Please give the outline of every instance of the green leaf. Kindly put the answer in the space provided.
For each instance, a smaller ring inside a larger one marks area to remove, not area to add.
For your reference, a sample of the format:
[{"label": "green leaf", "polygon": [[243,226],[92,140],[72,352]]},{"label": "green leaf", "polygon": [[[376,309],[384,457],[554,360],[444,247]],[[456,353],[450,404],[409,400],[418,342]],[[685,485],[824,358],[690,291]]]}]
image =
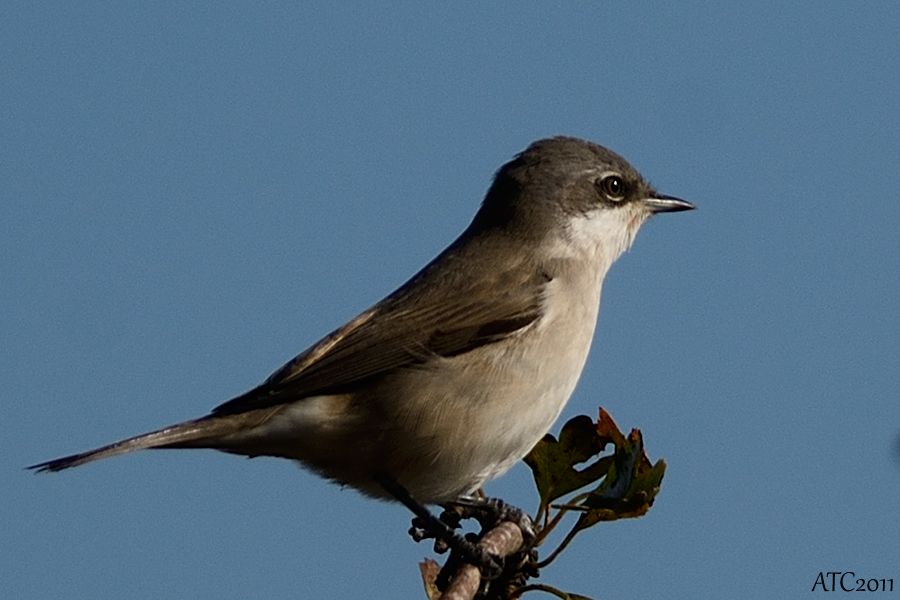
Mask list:
[{"label": "green leaf", "polygon": [[[608,413],[601,408],[599,418],[594,426],[592,447],[598,454],[608,443],[615,446],[614,455],[601,457],[595,464],[603,464],[603,480],[593,490],[578,495],[568,504],[552,505],[560,510],[550,523],[550,528],[559,522],[559,517],[567,511],[581,511],[580,516],[558,547],[536,566],[542,567],[548,565],[563,551],[578,533],[600,522],[640,517],[650,509],[660,488],[665,471],[665,462],[661,459],[652,465],[643,450],[643,440],[639,430],[633,429],[627,437],[622,434]],[[571,491],[576,478],[560,467],[561,455],[578,458],[586,453],[586,446],[580,446],[581,454],[574,452],[565,453],[564,435],[566,427],[573,423],[574,419],[565,425],[559,443],[547,438],[535,449],[539,451],[538,458],[543,461],[538,469],[532,466],[542,499],[542,510],[551,500],[544,500],[554,494],[543,491],[549,488],[556,491],[567,488]],[[585,423],[581,421],[577,425],[579,439],[585,439]],[[553,473],[544,472],[553,468],[560,469],[564,475],[555,477]]]},{"label": "green leaf", "polygon": [[585,497],[579,506],[584,512],[573,528],[573,534],[592,526],[598,522],[639,517],[648,511],[659,491],[665,471],[665,463],[662,459],[651,465],[644,452],[642,438],[639,430],[632,430],[627,439],[621,437],[621,445],[617,447],[613,466],[602,483]]},{"label": "green leaf", "polygon": [[524,459],[531,469],[540,497],[539,515],[543,515],[551,502],[571,492],[591,484],[604,476],[612,464],[612,457],[606,457],[595,462],[581,470],[575,469],[576,465],[587,462],[602,452],[608,441],[598,436],[596,424],[589,417],[583,415],[572,418],[564,425],[557,440],[553,435],[547,434],[531,451]]}]

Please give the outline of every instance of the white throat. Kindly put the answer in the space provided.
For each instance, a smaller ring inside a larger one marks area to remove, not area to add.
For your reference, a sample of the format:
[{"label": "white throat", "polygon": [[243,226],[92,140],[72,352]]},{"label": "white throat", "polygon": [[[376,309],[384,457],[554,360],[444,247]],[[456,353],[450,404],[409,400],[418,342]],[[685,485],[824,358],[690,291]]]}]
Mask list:
[{"label": "white throat", "polygon": [[640,227],[649,215],[637,207],[625,206],[617,208],[602,208],[583,215],[571,217],[564,227],[562,234],[552,246],[551,255],[560,258],[577,258],[586,259],[599,268],[598,276],[602,278],[614,262],[631,246]]}]

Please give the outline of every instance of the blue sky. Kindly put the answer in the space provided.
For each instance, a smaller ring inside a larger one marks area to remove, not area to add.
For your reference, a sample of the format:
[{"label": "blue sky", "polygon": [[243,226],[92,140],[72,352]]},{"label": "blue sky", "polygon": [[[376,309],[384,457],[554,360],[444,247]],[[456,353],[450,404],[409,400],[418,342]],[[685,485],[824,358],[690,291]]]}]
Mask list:
[{"label": "blue sky", "polygon": [[[284,461],[242,459],[212,452],[144,453],[53,476],[34,476],[21,467],[201,414],[258,383],[287,359],[400,284],[458,234],[473,215],[495,169],[535,138],[562,133],[593,139],[628,157],[661,191],[694,201],[700,210],[654,219],[607,277],[597,337],[586,370],[564,418],[606,407],[623,428],[641,427],[649,453],[670,465],[657,503],[645,518],[602,526],[583,534],[543,578],[566,589],[601,598],[806,598],[819,571],[851,570],[864,577],[900,579],[900,318],[896,307],[900,291],[900,9],[896,3],[682,3],[481,5],[343,5],[139,3],[24,4],[6,11],[0,42],[0,224],[0,375],[5,433],[0,441],[0,596],[7,598],[175,598],[422,597],[415,564],[430,551],[408,539],[406,510],[328,484]],[[531,509],[537,502],[524,464],[488,486],[488,492]]]}]

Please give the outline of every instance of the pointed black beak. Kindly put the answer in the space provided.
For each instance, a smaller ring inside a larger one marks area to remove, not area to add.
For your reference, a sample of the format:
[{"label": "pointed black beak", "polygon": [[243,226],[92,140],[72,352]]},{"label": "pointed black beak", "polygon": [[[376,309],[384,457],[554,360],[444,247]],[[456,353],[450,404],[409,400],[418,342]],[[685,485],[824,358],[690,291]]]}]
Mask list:
[{"label": "pointed black beak", "polygon": [[678,212],[696,209],[695,205],[691,203],[673,196],[661,195],[651,198],[646,198],[643,202],[654,214],[666,212]]}]

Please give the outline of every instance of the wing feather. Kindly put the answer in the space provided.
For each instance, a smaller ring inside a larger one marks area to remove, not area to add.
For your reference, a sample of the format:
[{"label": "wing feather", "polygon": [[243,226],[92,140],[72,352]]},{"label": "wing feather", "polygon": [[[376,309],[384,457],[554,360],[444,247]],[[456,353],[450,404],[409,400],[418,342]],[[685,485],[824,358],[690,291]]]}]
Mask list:
[{"label": "wing feather", "polygon": [[[213,412],[217,414],[234,414],[296,401],[314,395],[345,393],[374,378],[380,377],[394,370],[421,364],[435,356],[453,357],[501,340],[526,327],[541,316],[544,287],[549,279],[539,271],[516,277],[511,273],[522,272],[515,269],[489,279],[481,278],[480,282],[466,281],[434,282],[424,274],[321,340],[283,366],[258,387],[219,406]],[[412,304],[407,299],[415,293],[418,301]]]}]

